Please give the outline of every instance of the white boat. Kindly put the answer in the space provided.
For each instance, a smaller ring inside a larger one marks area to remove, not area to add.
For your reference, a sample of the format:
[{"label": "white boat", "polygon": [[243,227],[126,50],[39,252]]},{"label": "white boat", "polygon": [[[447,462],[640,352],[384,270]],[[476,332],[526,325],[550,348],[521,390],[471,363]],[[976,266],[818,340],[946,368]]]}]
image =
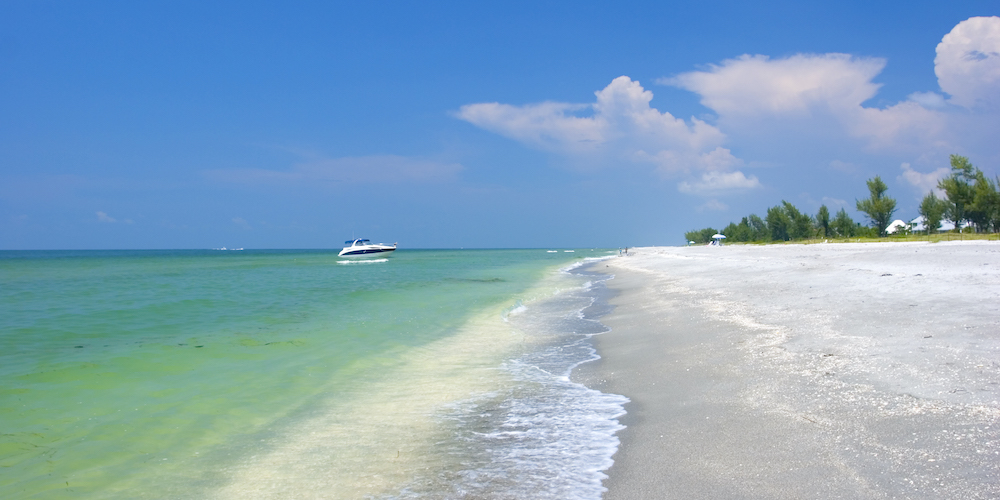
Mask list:
[{"label": "white boat", "polygon": [[373,256],[377,255],[384,256],[396,249],[395,243],[391,246],[383,244],[373,244],[367,239],[356,239],[344,242],[348,245],[337,255],[341,257],[352,257]]}]

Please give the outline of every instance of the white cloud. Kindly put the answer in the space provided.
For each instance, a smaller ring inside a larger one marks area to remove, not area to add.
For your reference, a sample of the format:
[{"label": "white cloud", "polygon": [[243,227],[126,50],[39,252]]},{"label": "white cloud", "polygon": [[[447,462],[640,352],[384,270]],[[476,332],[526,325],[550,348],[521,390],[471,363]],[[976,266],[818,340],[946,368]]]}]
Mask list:
[{"label": "white cloud", "polygon": [[941,89],[951,95],[949,102],[966,108],[993,107],[1000,105],[1000,17],[974,17],[961,22],[946,35],[936,48],[935,70]]},{"label": "white cloud", "polygon": [[636,151],[633,155],[634,160],[641,162],[653,163],[661,173],[668,174],[677,172],[698,171],[726,171],[746,165],[743,160],[735,157],[729,149],[718,147],[713,150],[699,154],[688,151],[663,150],[651,155],[643,150]]},{"label": "white cloud", "polygon": [[950,174],[951,169],[948,167],[942,167],[928,173],[921,173],[912,169],[910,163],[902,163],[900,168],[904,172],[898,177],[916,188],[922,193],[933,191],[939,196],[943,196],[943,192],[937,188],[938,181]]},{"label": "white cloud", "polygon": [[[709,122],[693,118],[685,120],[651,106],[653,94],[628,77],[621,76],[596,93],[595,103],[583,104],[549,102],[519,106],[495,103],[472,104],[461,107],[456,116],[477,126],[540,149],[568,156],[583,165],[652,164],[663,175],[680,176],[678,190],[708,197],[718,192],[754,189],[762,185],[757,178],[743,174],[748,164],[825,165],[841,173],[860,174],[861,166],[834,159],[839,156],[858,157],[861,151],[878,157],[882,176],[893,174],[884,170],[907,160],[927,171],[947,160],[947,155],[958,151],[977,158],[1000,159],[997,142],[1000,102],[1000,17],[982,17],[960,22],[938,45],[935,66],[941,89],[914,90],[902,102],[872,105],[882,85],[875,81],[887,64],[886,59],[845,54],[798,54],[777,59],[759,55],[745,55],[657,81],[697,93],[701,103],[717,115]],[[936,183],[940,170],[926,174],[905,168],[901,178],[922,189]],[[732,153],[759,156],[746,162]]]},{"label": "white cloud", "polygon": [[858,58],[845,54],[832,54],[814,55],[801,54],[782,59],[774,59],[761,55],[746,55],[710,66],[708,70],[691,72],[660,81],[700,94],[702,103],[721,115],[731,116],[785,115],[807,117],[818,108],[827,108],[831,110],[859,105],[874,96],[880,86],[871,81],[885,66],[885,60],[874,58]]},{"label": "white cloud", "polygon": [[737,140],[752,137],[782,136],[787,141],[812,141],[816,144],[847,144],[846,140],[859,140],[871,150],[906,154],[920,158],[943,158],[967,144],[988,142],[997,133],[995,116],[971,117],[958,111],[948,103],[984,112],[995,112],[1000,106],[1000,17],[975,17],[959,23],[938,45],[935,69],[942,90],[952,96],[948,99],[934,91],[912,92],[905,101],[883,107],[868,107],[864,104],[877,95],[880,85],[873,81],[887,64],[884,59],[859,57],[846,54],[799,54],[777,60],[761,55],[746,55],[659,81],[698,93],[702,103],[719,115],[718,126]]},{"label": "white cloud", "polygon": [[314,159],[296,165],[290,170],[272,170],[253,168],[208,170],[202,173],[209,179],[223,182],[249,184],[307,184],[314,185],[374,183],[425,182],[439,182],[453,179],[463,168],[460,164],[417,159],[391,155],[382,156],[352,157],[330,159]]},{"label": "white cloud", "polygon": [[914,101],[906,101],[883,109],[858,107],[855,113],[850,114],[844,122],[846,129],[851,136],[865,140],[871,148],[903,151],[917,153],[931,151],[945,153],[954,149],[954,136],[947,126],[947,118],[943,113],[928,109]]},{"label": "white cloud", "polygon": [[726,129],[752,134],[815,135],[825,142],[851,137],[863,139],[872,148],[919,150],[931,145],[947,151],[942,116],[933,108],[934,99],[927,93],[912,94],[910,100],[883,109],[863,107],[863,103],[875,96],[880,86],[872,81],[887,64],[883,59],[857,57],[845,54],[799,54],[777,60],[761,55],[746,55],[711,66],[706,70],[686,73],[660,81],[700,94],[702,104],[718,113],[720,126]]},{"label": "white cloud", "polygon": [[653,163],[664,173],[681,171],[725,168],[725,164],[739,164],[729,150],[720,148],[726,136],[717,128],[694,117],[689,122],[651,107],[652,93],[625,75],[614,79],[606,88],[595,92],[596,100],[593,104],[576,104],[548,102],[518,106],[495,103],[479,103],[462,106],[455,116],[477,126],[540,149],[575,156],[577,160],[585,163],[596,159]]},{"label": "white cloud", "polygon": [[720,147],[718,147],[713,150],[699,155],[698,160],[698,165],[702,170],[715,171],[724,171],[739,167],[745,164],[742,160],[732,155],[730,150]]},{"label": "white cloud", "polygon": [[692,183],[685,181],[678,184],[678,190],[685,193],[702,194],[717,193],[723,191],[737,191],[753,189],[760,187],[761,185],[758,179],[754,176],[748,177],[740,171],[728,172],[729,173],[713,171],[704,173],[699,181]]},{"label": "white cloud", "polygon": [[935,92],[915,92],[906,97],[911,101],[915,102],[928,109],[944,109],[947,105],[944,96]]},{"label": "white cloud", "polygon": [[686,149],[692,151],[702,151],[715,148],[722,143],[725,137],[718,129],[693,117],[690,125],[682,119],[676,118],[668,112],[661,112],[649,106],[653,96],[652,92],[644,89],[638,81],[633,81],[625,75],[615,79],[603,90],[596,92],[597,102],[593,105],[596,120],[602,122],[607,140],[620,140],[628,144],[636,144],[647,149]]},{"label": "white cloud", "polygon": [[602,128],[603,124],[594,118],[578,117],[570,113],[586,109],[586,105],[547,102],[543,103],[521,106],[496,103],[481,103],[462,106],[456,116],[482,128],[536,147],[553,150],[581,152],[597,149],[606,139]]},{"label": "white cloud", "polygon": [[109,223],[116,223],[117,221],[115,218],[111,217],[106,213],[102,211],[97,211],[96,213],[98,222]]}]

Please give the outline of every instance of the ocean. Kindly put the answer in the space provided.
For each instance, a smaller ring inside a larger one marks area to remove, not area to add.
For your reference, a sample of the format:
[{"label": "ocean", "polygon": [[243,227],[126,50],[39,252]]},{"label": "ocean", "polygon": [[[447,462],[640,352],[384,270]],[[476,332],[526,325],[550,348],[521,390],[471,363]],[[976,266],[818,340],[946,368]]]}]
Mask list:
[{"label": "ocean", "polygon": [[586,265],[612,254],[603,250],[548,251],[544,250],[399,250],[387,258],[348,262],[327,250],[221,251],[0,251],[0,498],[339,499],[477,498],[486,499],[600,499],[601,483],[616,448],[625,397],[589,389],[570,380],[571,369],[597,357],[589,339],[608,330],[598,320],[608,309],[604,275],[589,272]]}]

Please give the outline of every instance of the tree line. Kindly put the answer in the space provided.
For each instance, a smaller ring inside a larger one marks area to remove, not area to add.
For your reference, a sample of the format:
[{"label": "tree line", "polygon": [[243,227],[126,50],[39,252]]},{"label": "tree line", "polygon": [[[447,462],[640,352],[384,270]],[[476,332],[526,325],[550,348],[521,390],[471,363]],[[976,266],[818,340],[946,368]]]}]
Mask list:
[{"label": "tree line", "polygon": [[[852,220],[843,207],[831,218],[828,208],[823,204],[815,216],[803,212],[787,201],[768,209],[764,218],[754,214],[745,217],[738,223],[732,222],[720,231],[710,227],[685,233],[686,240],[696,243],[710,242],[715,234],[722,233],[730,242],[764,242],[801,240],[815,238],[885,237],[896,209],[896,200],[886,195],[888,188],[878,175],[866,182],[869,192],[868,198],[856,201],[856,208],[866,216],[870,225],[864,226]],[[938,182],[938,187],[946,196],[939,199],[933,191],[924,196],[918,211],[923,217],[927,234],[937,232],[943,219],[951,221],[958,232],[963,229],[981,232],[1000,232],[1000,177],[990,180],[964,156],[950,155],[951,174]]]},{"label": "tree line", "polygon": [[952,221],[956,231],[965,226],[976,232],[1000,232],[1000,176],[990,180],[980,169],[973,166],[966,157],[951,154],[951,174],[938,182],[938,188],[945,194],[945,198],[939,199],[933,191],[924,197],[919,207],[919,212],[924,218],[929,233],[938,231],[942,220]]}]

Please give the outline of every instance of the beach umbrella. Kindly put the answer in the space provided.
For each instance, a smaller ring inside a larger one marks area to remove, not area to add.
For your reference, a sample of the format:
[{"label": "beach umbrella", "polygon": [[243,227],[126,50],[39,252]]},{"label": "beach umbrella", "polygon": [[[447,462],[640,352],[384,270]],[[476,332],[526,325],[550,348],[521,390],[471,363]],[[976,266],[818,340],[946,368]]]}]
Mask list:
[{"label": "beach umbrella", "polygon": [[726,237],[727,236],[718,233],[714,235],[711,237],[714,239],[725,239]]}]

